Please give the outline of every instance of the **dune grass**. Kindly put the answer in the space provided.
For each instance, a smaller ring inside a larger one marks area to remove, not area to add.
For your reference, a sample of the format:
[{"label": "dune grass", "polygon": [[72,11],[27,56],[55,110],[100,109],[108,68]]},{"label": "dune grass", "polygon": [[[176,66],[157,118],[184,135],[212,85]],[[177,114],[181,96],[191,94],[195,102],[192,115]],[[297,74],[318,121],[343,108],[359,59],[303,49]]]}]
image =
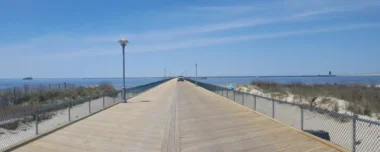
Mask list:
[{"label": "dune grass", "polygon": [[[45,105],[58,103],[72,101],[77,99],[84,98],[96,95],[107,94],[107,96],[115,97],[114,96],[118,95],[114,93],[116,90],[112,84],[106,83],[102,83],[96,86],[84,87],[78,87],[68,90],[60,91],[54,90],[39,92],[30,93],[25,95],[21,98],[19,98],[12,103],[14,104],[2,104],[2,107],[0,109],[0,116],[5,115],[12,113],[15,113],[32,109]],[[13,93],[7,92],[0,92],[0,101],[4,103],[4,102],[8,102]]]},{"label": "dune grass", "polygon": [[373,112],[374,113],[380,113],[380,89],[374,85],[368,86],[356,84],[305,84],[299,83],[283,84],[274,82],[262,81],[253,81],[251,84],[259,89],[265,93],[290,94],[295,95],[295,98],[299,98],[300,102],[302,100],[309,102],[311,106],[315,100],[321,97],[326,100],[321,102],[329,102],[329,97],[331,97],[347,101],[349,101],[348,110],[357,114],[365,115],[369,115]]}]

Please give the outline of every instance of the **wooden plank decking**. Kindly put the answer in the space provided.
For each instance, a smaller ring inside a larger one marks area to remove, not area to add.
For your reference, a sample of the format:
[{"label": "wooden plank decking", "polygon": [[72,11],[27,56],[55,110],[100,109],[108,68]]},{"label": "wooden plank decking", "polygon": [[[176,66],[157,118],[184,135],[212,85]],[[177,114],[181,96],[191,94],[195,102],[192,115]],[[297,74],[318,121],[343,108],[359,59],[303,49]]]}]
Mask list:
[{"label": "wooden plank decking", "polygon": [[148,91],[132,99],[126,104],[122,103],[59,130],[25,145],[15,150],[23,152],[36,151],[42,152],[59,151],[90,151],[94,152],[99,151],[162,151],[169,152],[176,151],[193,152],[212,151],[266,151],[270,152],[281,151],[336,151],[336,150],[286,126],[254,112],[235,103],[225,98],[203,89],[187,82],[177,82],[173,80]]}]

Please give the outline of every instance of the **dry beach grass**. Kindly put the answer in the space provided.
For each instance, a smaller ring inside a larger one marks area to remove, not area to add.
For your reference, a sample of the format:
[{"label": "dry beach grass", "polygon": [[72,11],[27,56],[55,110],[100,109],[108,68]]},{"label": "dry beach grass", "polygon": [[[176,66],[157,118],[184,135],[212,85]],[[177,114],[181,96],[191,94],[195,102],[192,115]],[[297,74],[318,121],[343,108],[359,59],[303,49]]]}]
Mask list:
[{"label": "dry beach grass", "polygon": [[4,91],[0,92],[0,103],[2,103],[0,107],[0,116],[6,115],[19,112],[26,111],[40,107],[44,105],[54,104],[59,103],[72,101],[78,99],[89,97],[94,95],[107,94],[112,93],[110,92],[115,92],[115,88],[111,84],[107,83],[102,83],[96,86],[84,87],[83,86],[74,88],[69,90],[65,90],[61,91],[57,90],[50,90],[46,91],[29,93],[20,98],[16,100],[11,100],[12,96],[12,92]]},{"label": "dry beach grass", "polygon": [[238,87],[238,89],[246,88],[249,90],[254,90],[270,97],[282,100],[293,100],[290,102],[296,102],[302,104],[306,104],[312,107],[316,107],[330,110],[331,111],[339,112],[342,107],[346,110],[359,115],[366,115],[372,117],[374,114],[379,118],[376,114],[380,112],[380,88],[373,85],[369,86],[356,84],[307,84],[297,83],[283,84],[274,82],[260,81],[253,81],[250,85],[246,85]]},{"label": "dry beach grass", "polygon": [[[55,117],[59,116],[59,111],[69,108],[67,103],[71,101],[70,107],[81,107],[85,108],[87,106],[79,106],[84,104],[81,102],[71,102],[78,99],[83,99],[87,100],[100,101],[99,95],[106,94],[107,98],[112,97],[116,97],[117,95],[115,88],[111,84],[105,83],[98,84],[100,85],[89,87],[78,87],[73,89],[61,91],[54,90],[50,90],[46,91],[27,94],[22,98],[18,99],[15,103],[6,105],[1,107],[0,112],[0,129],[12,131],[16,131],[26,126],[32,122],[35,121],[37,116],[39,121],[44,121],[52,119]],[[7,100],[7,92],[1,92],[0,97],[2,96],[3,102],[9,102]],[[98,109],[103,105],[99,105],[96,109]],[[12,117],[12,119],[5,119],[8,117]],[[38,110],[38,115],[36,115],[36,110]],[[21,114],[24,116],[15,116]],[[2,130],[1,134],[5,133]],[[42,108],[44,107],[50,107],[48,108]],[[92,103],[96,104],[97,102]]]}]

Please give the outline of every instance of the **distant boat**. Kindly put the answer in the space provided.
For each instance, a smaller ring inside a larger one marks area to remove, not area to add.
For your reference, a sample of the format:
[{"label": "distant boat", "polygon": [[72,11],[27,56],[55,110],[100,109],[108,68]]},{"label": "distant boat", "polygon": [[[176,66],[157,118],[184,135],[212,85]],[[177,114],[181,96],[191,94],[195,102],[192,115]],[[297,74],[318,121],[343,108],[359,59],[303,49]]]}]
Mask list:
[{"label": "distant boat", "polygon": [[31,77],[27,77],[23,78],[23,80],[33,80],[33,78]]}]

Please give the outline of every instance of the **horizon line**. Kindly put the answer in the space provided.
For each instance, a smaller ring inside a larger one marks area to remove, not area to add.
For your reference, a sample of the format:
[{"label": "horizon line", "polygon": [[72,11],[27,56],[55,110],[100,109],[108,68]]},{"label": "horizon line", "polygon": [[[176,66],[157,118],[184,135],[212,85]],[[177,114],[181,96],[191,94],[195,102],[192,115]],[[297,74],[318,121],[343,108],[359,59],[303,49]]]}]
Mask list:
[{"label": "horizon line", "polygon": [[[211,77],[209,78],[216,77],[315,77],[320,77],[324,76],[327,77],[330,75],[324,75],[319,74],[315,75],[213,75],[215,76],[210,75],[202,76],[197,76],[200,77]],[[49,77],[39,77],[35,78],[32,79],[122,79],[122,77]],[[173,77],[184,76],[182,75],[178,75],[174,76],[143,76],[129,77],[125,77],[130,79],[139,78],[156,78]],[[380,76],[380,74],[360,74],[356,75],[344,74],[339,74],[337,75],[332,75],[329,77],[348,76]],[[18,77],[16,78],[0,78],[1,79],[23,79]],[[185,76],[188,77],[196,77],[194,76]]]}]

